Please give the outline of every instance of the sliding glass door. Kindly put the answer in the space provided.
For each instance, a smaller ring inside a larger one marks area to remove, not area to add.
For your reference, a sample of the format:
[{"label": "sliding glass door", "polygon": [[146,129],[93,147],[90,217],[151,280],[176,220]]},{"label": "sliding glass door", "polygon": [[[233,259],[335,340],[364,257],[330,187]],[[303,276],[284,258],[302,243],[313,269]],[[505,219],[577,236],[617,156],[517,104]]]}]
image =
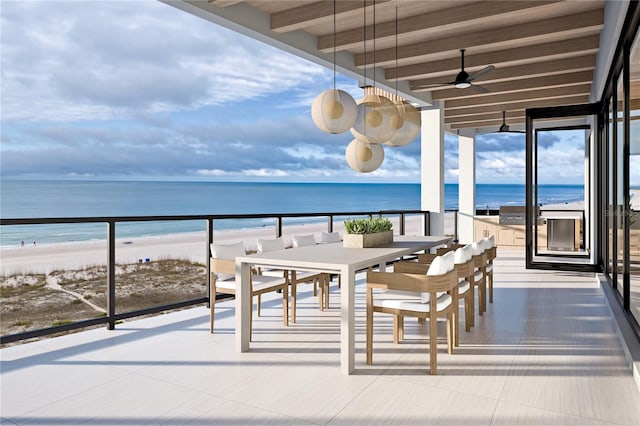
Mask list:
[{"label": "sliding glass door", "polygon": [[[596,270],[597,260],[593,249],[595,244],[594,208],[600,202],[597,177],[596,160],[599,135],[598,128],[598,104],[533,109],[527,110],[526,236],[527,267],[532,268],[580,270]],[[580,196],[566,200],[567,187],[580,188]]]}]

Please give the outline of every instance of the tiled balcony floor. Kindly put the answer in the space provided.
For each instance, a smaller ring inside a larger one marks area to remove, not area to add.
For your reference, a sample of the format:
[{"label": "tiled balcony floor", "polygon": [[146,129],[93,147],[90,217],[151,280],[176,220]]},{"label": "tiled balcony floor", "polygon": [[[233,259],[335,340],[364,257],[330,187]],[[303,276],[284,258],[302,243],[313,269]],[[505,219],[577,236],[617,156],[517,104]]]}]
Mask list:
[{"label": "tiled balcony floor", "polygon": [[428,376],[427,325],[418,325],[415,320],[406,319],[406,340],[398,346],[391,343],[391,316],[380,314],[375,316],[374,366],[364,364],[364,285],[358,285],[356,374],[346,377],[339,372],[339,296],[336,283],[332,287],[332,309],[320,313],[309,286],[301,286],[304,298],[298,304],[298,324],[283,327],[279,300],[265,297],[262,317],[254,319],[254,341],[251,352],[240,354],[234,351],[234,302],[217,304],[217,334],[208,333],[208,309],[201,307],[121,324],[113,331],[98,329],[1,350],[1,424],[40,425],[92,424],[97,425],[160,424],[202,425],[327,424],[569,425],[640,424],[640,397],[616,334],[609,308],[596,280],[591,275],[557,272],[526,271],[522,252],[499,250],[495,271],[495,299],[470,333],[462,333],[456,354],[448,355],[443,337],[439,342],[438,376]]}]

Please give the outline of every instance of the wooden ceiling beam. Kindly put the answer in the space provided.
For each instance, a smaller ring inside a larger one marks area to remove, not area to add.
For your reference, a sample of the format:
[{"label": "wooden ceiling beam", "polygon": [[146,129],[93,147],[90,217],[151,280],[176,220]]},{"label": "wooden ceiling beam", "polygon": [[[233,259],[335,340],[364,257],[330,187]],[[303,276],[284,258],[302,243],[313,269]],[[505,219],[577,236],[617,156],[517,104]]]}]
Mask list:
[{"label": "wooden ceiling beam", "polygon": [[568,86],[545,89],[522,92],[517,92],[502,94],[487,94],[470,98],[453,99],[445,101],[445,109],[450,110],[457,108],[465,108],[475,106],[502,104],[506,102],[513,102],[527,100],[535,100],[560,97],[564,96],[583,95],[587,95],[590,93],[591,83],[572,86]]},{"label": "wooden ceiling beam", "polygon": [[[555,87],[572,86],[591,83],[593,78],[593,70],[587,70],[571,73],[559,74],[548,76],[529,78],[531,79],[521,79],[489,84],[482,84],[481,87],[485,88],[492,94],[496,94],[537,90]],[[432,92],[432,99],[435,100],[464,98],[469,99],[475,96],[482,96],[483,94],[471,89],[463,89],[451,88],[453,89],[441,90]]]},{"label": "wooden ceiling beam", "polygon": [[588,103],[589,95],[580,95],[578,96],[573,96],[527,101],[520,100],[515,102],[507,102],[499,104],[490,105],[474,106],[466,108],[448,109],[445,108],[445,121],[447,117],[456,117],[488,113],[489,112],[498,112],[512,110],[532,108]]},{"label": "wooden ceiling beam", "polygon": [[[399,19],[397,27],[399,36],[427,30],[433,33],[469,22],[490,18],[494,19],[498,16],[514,12],[527,13],[527,9],[542,8],[557,1],[484,1],[467,4],[461,6],[457,5],[446,9],[432,11]],[[336,33],[336,49],[342,50],[360,47],[364,41],[364,32],[363,27],[342,31]],[[396,35],[396,27],[395,18],[384,22],[378,22],[375,27],[377,40],[384,39],[392,40]],[[333,33],[318,37],[318,50],[327,52],[333,49]],[[368,25],[366,29],[368,41],[373,39],[373,25]]]},{"label": "wooden ceiling beam", "polygon": [[[546,80],[551,85],[584,83],[593,79],[593,68],[587,65],[583,67],[578,67],[576,72],[572,69],[564,69],[558,66],[555,71],[544,66],[544,62],[534,64],[522,65],[505,68],[497,68],[483,76],[474,82],[490,90],[496,91],[501,90],[513,90],[506,84],[503,89],[500,85],[501,82],[514,81],[536,77],[540,77],[540,84]],[[435,77],[412,81],[410,87],[415,92],[433,91],[433,95],[437,95],[436,91],[440,90],[446,93],[437,99],[447,99],[446,96],[455,95],[450,85],[441,85],[447,80]],[[475,93],[470,90],[466,93],[471,94]],[[448,79],[455,80],[455,76]],[[436,84],[439,86],[431,87]]]},{"label": "wooden ceiling beam", "polygon": [[[523,43],[527,40],[544,40],[545,36],[552,36],[570,38],[572,34],[576,36],[598,32],[603,27],[603,10],[600,9],[533,22],[474,32],[411,44],[398,47],[397,52],[398,62],[409,59],[413,61],[420,60],[428,60],[430,55],[449,51],[453,53],[461,48],[472,48],[478,46],[486,48],[491,45],[497,47],[518,41]],[[393,66],[396,59],[396,48],[381,49],[375,53],[377,66]],[[374,52],[368,52],[355,55],[356,66],[361,67],[367,64],[373,64]]]},{"label": "wooden ceiling beam", "polygon": [[[315,25],[324,21],[331,22],[334,14],[333,5],[333,1],[320,0],[271,14],[270,25],[272,31],[279,33],[283,33],[303,29],[311,25]],[[363,9],[363,5],[362,1],[336,1],[336,15],[343,14]],[[376,0],[377,5],[391,0]],[[331,49],[333,47],[333,32],[330,36]],[[368,9],[372,7],[373,2],[367,4]]]}]

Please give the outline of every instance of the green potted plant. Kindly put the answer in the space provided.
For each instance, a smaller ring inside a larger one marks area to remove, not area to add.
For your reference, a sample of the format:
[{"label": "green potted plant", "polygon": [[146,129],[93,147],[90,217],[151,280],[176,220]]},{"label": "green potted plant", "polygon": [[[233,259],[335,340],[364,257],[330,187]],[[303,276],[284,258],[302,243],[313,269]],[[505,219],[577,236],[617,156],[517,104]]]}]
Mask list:
[{"label": "green potted plant", "polygon": [[393,242],[392,222],[387,218],[380,216],[379,217],[356,219],[345,220],[344,223],[346,233],[343,239],[343,247],[361,248],[381,246]]}]

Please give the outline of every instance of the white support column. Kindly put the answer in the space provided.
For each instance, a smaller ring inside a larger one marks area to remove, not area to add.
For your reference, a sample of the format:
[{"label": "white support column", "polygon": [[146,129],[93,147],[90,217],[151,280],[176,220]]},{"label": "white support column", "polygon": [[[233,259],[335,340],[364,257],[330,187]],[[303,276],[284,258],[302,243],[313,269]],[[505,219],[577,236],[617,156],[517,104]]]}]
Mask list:
[{"label": "white support column", "polygon": [[458,228],[458,238],[460,243],[467,244],[474,242],[474,223],[473,219],[475,214],[475,176],[476,172],[475,159],[475,136],[474,132],[461,130],[459,136],[459,205]]},{"label": "white support column", "polygon": [[437,106],[432,109],[421,110],[421,117],[421,209],[430,211],[431,216],[430,225],[430,235],[444,235],[444,107]]}]

